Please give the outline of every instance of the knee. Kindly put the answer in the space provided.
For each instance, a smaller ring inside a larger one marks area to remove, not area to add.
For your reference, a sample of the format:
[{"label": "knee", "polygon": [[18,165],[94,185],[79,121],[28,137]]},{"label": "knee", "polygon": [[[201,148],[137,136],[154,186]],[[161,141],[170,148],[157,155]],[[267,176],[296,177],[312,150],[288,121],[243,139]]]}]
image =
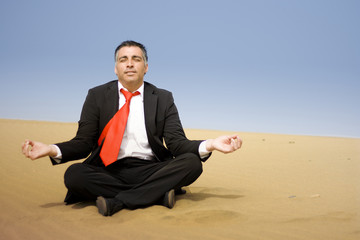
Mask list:
[{"label": "knee", "polygon": [[202,165],[201,159],[196,154],[190,153],[188,153],[184,155],[185,158],[183,162],[186,169],[195,176],[196,175],[197,177],[200,176],[203,170]]},{"label": "knee", "polygon": [[80,163],[76,163],[68,167],[68,168],[65,172],[64,176],[64,180],[65,186],[69,189],[71,189],[79,186],[83,180],[84,164]]}]

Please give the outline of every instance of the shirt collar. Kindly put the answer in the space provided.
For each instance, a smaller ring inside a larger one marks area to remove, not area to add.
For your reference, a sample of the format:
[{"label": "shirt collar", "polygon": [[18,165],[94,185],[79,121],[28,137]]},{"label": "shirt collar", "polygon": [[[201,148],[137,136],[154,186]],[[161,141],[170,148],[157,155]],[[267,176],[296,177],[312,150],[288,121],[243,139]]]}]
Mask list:
[{"label": "shirt collar", "polygon": [[[143,98],[144,87],[144,83],[142,83],[142,85],[135,91],[134,92],[138,91],[139,92],[141,97]],[[121,81],[117,81],[118,83],[118,89],[119,93],[121,88],[122,90],[122,88],[126,90],[127,92],[128,90],[124,87],[123,86],[120,82]]]}]

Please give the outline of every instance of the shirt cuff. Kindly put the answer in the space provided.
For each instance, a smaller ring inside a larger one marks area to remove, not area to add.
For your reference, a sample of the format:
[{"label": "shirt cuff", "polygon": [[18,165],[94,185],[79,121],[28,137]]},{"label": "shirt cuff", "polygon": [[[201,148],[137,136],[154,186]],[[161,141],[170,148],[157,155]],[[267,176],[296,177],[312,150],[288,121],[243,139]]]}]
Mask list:
[{"label": "shirt cuff", "polygon": [[211,152],[206,149],[206,141],[202,141],[199,146],[199,154],[201,159],[206,158],[204,157],[208,157]]},{"label": "shirt cuff", "polygon": [[54,146],[56,148],[57,154],[57,155],[52,159],[58,163],[61,163],[62,155],[60,148],[56,145],[51,145]]}]

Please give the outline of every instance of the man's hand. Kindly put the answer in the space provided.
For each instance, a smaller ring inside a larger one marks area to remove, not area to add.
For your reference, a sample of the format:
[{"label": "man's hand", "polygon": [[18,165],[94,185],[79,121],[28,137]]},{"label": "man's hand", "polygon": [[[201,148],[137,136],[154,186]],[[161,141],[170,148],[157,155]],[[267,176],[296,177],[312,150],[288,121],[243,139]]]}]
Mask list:
[{"label": "man's hand", "polygon": [[221,136],[215,139],[210,139],[206,141],[206,148],[208,151],[212,151],[216,150],[221,152],[224,153],[230,153],[235,151],[241,147],[242,143],[242,141],[238,135],[233,135],[231,136]]},{"label": "man's hand", "polygon": [[55,157],[57,154],[56,148],[53,146],[42,143],[29,140],[25,140],[25,141],[22,145],[22,151],[24,155],[32,160],[35,160],[42,157],[48,156]]}]

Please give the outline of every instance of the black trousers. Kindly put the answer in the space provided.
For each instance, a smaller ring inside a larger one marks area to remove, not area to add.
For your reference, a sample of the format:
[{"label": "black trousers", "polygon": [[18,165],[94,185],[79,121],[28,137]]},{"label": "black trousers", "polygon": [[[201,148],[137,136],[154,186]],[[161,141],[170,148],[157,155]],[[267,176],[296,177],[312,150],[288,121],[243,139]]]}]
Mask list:
[{"label": "black trousers", "polygon": [[67,170],[64,177],[65,185],[71,193],[79,199],[86,200],[95,200],[98,196],[102,196],[106,198],[116,198],[117,201],[121,201],[127,208],[132,209],[154,205],[162,198],[167,191],[189,185],[195,181],[202,174],[202,164],[200,158],[196,155],[191,153],[187,153],[170,160],[162,162],[142,160],[135,158],[128,158],[119,160],[112,164],[106,167],[98,167],[86,164],[79,163],[71,165]]}]

